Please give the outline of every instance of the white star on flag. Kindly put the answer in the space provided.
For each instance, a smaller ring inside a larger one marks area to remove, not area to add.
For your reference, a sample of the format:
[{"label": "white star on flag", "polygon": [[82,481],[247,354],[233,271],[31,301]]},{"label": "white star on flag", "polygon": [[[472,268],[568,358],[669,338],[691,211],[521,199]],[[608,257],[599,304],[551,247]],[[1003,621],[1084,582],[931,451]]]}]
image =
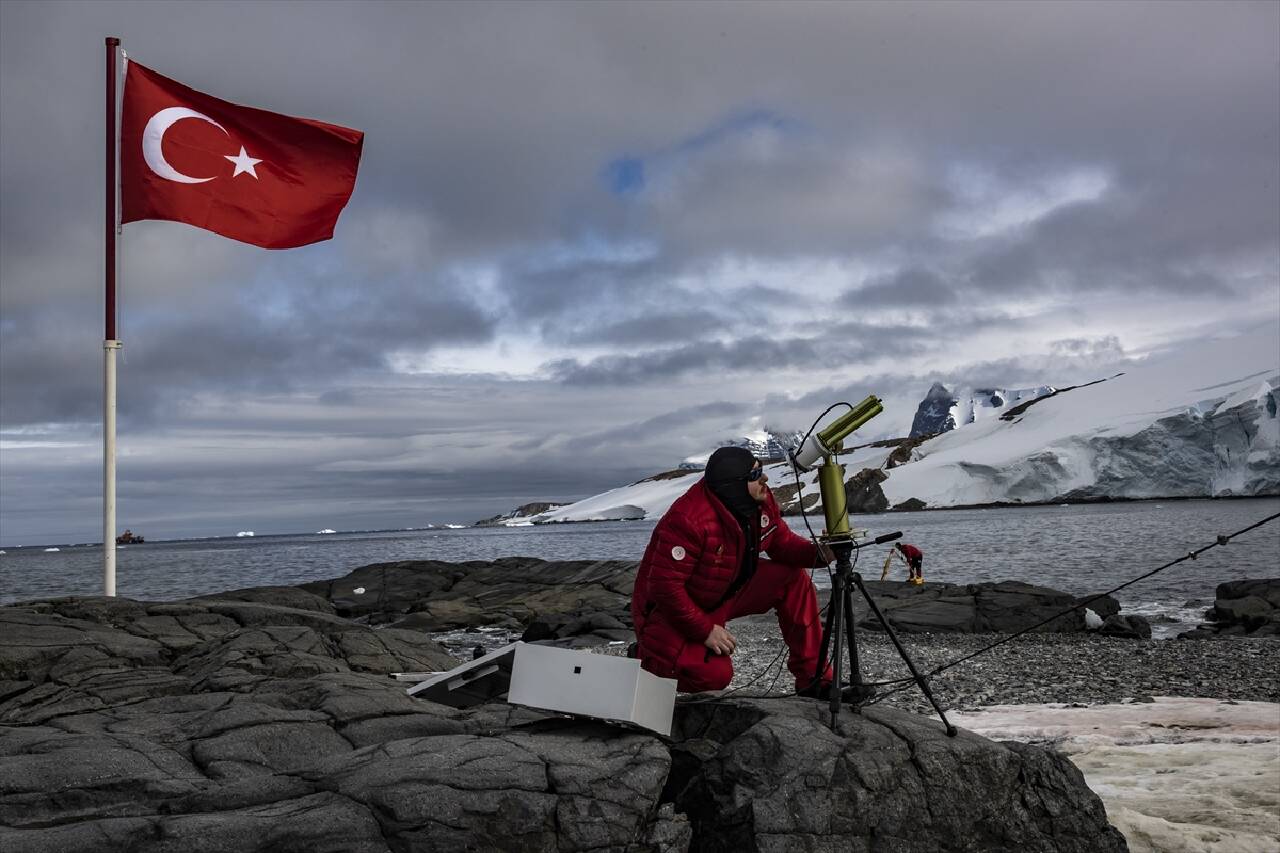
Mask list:
[{"label": "white star on flag", "polygon": [[243,173],[247,173],[257,179],[257,177],[254,167],[263,160],[250,157],[243,146],[241,146],[238,156],[224,155],[225,158],[235,164],[235,168],[232,177],[238,176]]}]

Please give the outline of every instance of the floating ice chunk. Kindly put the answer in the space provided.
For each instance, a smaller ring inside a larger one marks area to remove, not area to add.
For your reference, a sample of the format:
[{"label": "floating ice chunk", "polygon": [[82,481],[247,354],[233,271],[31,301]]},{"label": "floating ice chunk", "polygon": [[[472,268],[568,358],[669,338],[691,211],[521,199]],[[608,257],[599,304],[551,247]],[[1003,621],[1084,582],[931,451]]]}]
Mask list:
[{"label": "floating ice chunk", "polygon": [[335,530],[327,528],[320,530],[316,533],[322,535],[327,534],[335,534],[336,532]]},{"label": "floating ice chunk", "polygon": [[60,552],[60,548],[54,547],[44,548],[44,552],[49,553],[56,552]]},{"label": "floating ice chunk", "polygon": [[240,531],[235,535],[238,537],[251,537],[255,536],[255,531]]}]

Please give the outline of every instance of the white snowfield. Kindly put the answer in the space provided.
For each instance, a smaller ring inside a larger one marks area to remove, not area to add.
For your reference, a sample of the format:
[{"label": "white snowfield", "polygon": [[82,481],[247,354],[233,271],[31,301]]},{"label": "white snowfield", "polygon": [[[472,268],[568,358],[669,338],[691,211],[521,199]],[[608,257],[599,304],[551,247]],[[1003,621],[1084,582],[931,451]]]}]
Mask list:
[{"label": "white snowfield", "polygon": [[[888,478],[881,486],[891,506],[916,497],[930,507],[1006,502],[1046,502],[1090,498],[1148,498],[1280,494],[1280,330],[1272,323],[1237,337],[1206,342],[1154,358],[1124,374],[1037,400],[1010,421],[989,415],[918,445],[908,462],[886,471]],[[675,479],[640,481],[531,517],[534,522],[599,520],[659,516],[701,475],[695,472]],[[839,457],[848,478],[864,468],[883,468],[892,448],[867,448]],[[779,463],[766,468],[774,491],[796,483],[789,463]],[[802,474],[803,494],[817,494],[816,473]],[[1003,413],[1018,405],[1012,400]]]},{"label": "white snowfield", "polygon": [[1077,497],[1148,498],[1272,494],[1280,491],[1280,421],[1277,417],[1277,390],[1280,385],[1280,336],[1272,325],[1239,337],[1208,342],[1151,361],[1117,377],[1041,399],[1011,421],[991,417],[944,434],[919,446],[910,463],[892,470],[882,488],[891,505],[915,497],[932,506],[996,502],[1035,502]]},{"label": "white snowfield", "polygon": [[1225,702],[1217,699],[1158,697],[1152,703],[1113,704],[1079,707],[1058,704],[992,706],[970,712],[953,712],[949,717],[958,725],[992,739],[1048,744],[1067,754],[1105,804],[1110,822],[1125,835],[1132,853],[1273,853],[1280,848],[1280,704],[1265,702]]}]

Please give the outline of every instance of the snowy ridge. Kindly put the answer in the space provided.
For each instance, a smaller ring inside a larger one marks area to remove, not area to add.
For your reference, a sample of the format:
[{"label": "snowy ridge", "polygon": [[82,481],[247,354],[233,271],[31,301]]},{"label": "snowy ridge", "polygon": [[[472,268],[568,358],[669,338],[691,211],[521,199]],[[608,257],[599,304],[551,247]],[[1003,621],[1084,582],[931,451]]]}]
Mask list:
[{"label": "snowy ridge", "polygon": [[1280,422],[1276,414],[1276,389],[1280,384],[1280,348],[1275,328],[1264,328],[1237,338],[1209,341],[1149,362],[1119,376],[1038,400],[1013,419],[987,418],[920,444],[909,463],[893,469],[882,488],[891,506],[914,497],[933,507],[995,502],[1044,502],[1068,500],[1280,494]]},{"label": "snowy ridge", "polygon": [[[789,432],[779,432],[767,429],[753,431],[740,438],[721,441],[716,447],[732,446],[746,448],[759,459],[783,459],[800,441],[804,435],[802,431]],[[710,456],[710,452],[688,457],[681,462],[679,468],[684,469],[702,470]]]},{"label": "snowy ridge", "polygon": [[911,437],[941,433],[988,418],[1001,415],[1013,407],[1031,400],[1054,393],[1055,388],[1046,385],[1023,389],[975,388],[965,388],[953,393],[940,383],[934,383],[922,401],[915,415],[910,433]]},{"label": "snowy ridge", "polygon": [[[1280,418],[1276,415],[1280,383],[1280,332],[1270,324],[1235,338],[1205,341],[1151,360],[1116,377],[1039,398],[1009,420],[984,416],[919,444],[904,463],[886,468],[892,447],[863,447],[840,457],[848,478],[865,468],[884,468],[888,478],[880,485],[891,507],[915,497],[930,508],[993,503],[1030,503],[1080,500],[1259,495],[1280,495]],[[534,523],[625,518],[659,518],[695,480],[692,476],[650,480],[611,490],[530,518]],[[787,462],[765,466],[780,504],[793,504],[796,480]],[[801,475],[804,495],[817,495],[816,472]],[[1007,413],[1018,401],[1006,401],[1001,410]]]}]

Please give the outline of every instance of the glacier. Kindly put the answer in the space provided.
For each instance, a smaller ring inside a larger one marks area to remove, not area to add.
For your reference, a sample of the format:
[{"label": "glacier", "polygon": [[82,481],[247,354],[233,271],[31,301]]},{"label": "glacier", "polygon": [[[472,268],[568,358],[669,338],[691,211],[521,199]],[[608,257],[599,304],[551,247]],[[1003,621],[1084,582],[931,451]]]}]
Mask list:
[{"label": "glacier", "polygon": [[[1099,500],[1280,495],[1280,328],[1270,322],[1238,336],[1203,341],[1152,357],[1123,373],[1069,389],[1029,389],[1021,402],[1007,401],[996,416],[984,416],[916,444],[917,438],[897,446],[863,445],[840,456],[847,480],[866,468],[881,469],[887,477],[880,485],[888,507],[915,499],[930,508],[991,504],[1026,504]],[[659,518],[694,480],[681,476],[661,475],[565,505],[532,517],[535,523],[644,517]],[[787,461],[766,466],[776,496],[786,512],[797,511],[795,476]],[[806,506],[817,497],[816,471],[800,475]]]}]

